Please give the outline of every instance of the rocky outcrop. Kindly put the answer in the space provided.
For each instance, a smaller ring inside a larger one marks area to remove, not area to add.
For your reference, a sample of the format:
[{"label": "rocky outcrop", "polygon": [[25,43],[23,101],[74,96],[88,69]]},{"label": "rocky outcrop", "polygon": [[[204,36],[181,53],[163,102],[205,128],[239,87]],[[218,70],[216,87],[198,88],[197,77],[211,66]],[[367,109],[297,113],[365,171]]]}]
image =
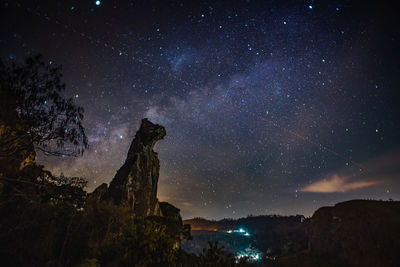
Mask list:
[{"label": "rocky outcrop", "polygon": [[147,119],[143,119],[141,125],[132,142],[125,162],[117,172],[109,187],[105,184],[99,185],[88,197],[88,201],[101,205],[108,201],[110,201],[117,205],[125,206],[129,207],[135,217],[145,217],[166,226],[165,231],[174,241],[173,249],[178,249],[180,246],[180,239],[181,235],[186,235],[188,231],[184,226],[180,214],[180,210],[167,202],[159,202],[157,198],[157,185],[159,177],[160,164],[156,153],[153,149],[157,141],[163,138],[166,134],[165,127],[152,123]]},{"label": "rocky outcrop", "polygon": [[159,205],[163,216],[172,218],[181,222],[182,222],[182,219],[180,215],[180,210],[174,206],[167,202],[160,202]]},{"label": "rocky outcrop", "polygon": [[125,163],[117,172],[109,187],[107,195],[110,198],[117,204],[128,205],[132,210],[135,216],[145,217],[154,215],[159,216],[162,214],[157,198],[157,185],[159,177],[159,172],[160,166],[157,154],[153,149],[156,142],[163,138],[166,134],[165,127],[152,123],[147,119],[143,119],[140,127],[129,149]]},{"label": "rocky outcrop", "polygon": [[105,197],[108,191],[108,186],[106,183],[102,183],[101,185],[96,188],[93,192],[88,195],[88,200],[90,201],[94,201],[98,203]]},{"label": "rocky outcrop", "polygon": [[159,206],[161,210],[162,215],[163,216],[158,218],[159,222],[160,222],[165,225],[166,225],[166,233],[172,237],[175,240],[173,248],[178,249],[179,248],[181,243],[180,244],[181,235],[183,235],[184,228],[182,219],[180,215],[180,210],[174,206],[167,202],[159,202]]},{"label": "rocky outcrop", "polygon": [[383,201],[353,200],[337,204],[333,207],[324,207],[317,210],[311,218],[308,228],[308,236],[310,252],[315,255],[325,255],[334,257],[351,266],[400,266],[400,254],[397,252],[400,247],[400,202],[396,201]]}]

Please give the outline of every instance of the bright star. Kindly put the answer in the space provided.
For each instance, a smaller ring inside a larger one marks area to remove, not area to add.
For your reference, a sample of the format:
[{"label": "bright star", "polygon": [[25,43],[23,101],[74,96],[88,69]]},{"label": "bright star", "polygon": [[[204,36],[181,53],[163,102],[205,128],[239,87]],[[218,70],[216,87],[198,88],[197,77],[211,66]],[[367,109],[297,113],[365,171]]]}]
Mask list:
[{"label": "bright star", "polygon": [[309,5],[309,9],[313,9],[313,6],[311,5]]},{"label": "bright star", "polygon": [[101,4],[101,1],[98,0],[94,3],[98,6]]}]

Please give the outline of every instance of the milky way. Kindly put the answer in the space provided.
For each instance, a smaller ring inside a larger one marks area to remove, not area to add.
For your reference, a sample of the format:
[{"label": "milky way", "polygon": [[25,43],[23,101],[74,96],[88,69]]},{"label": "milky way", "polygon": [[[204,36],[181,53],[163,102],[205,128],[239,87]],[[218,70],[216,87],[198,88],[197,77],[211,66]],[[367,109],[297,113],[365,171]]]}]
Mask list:
[{"label": "milky way", "polygon": [[4,62],[21,61],[28,55],[42,53],[50,64],[62,65],[68,95],[85,108],[85,124],[90,147],[81,158],[51,158],[39,156],[40,162],[53,172],[82,176],[89,181],[88,191],[101,183],[110,181],[125,159],[129,145],[143,116],[166,127],[167,136],[155,146],[161,162],[159,198],[170,202],[180,208],[184,217],[198,216],[216,218],[245,216],[249,214],[311,214],[318,207],[353,198],[400,199],[400,110],[398,94],[400,72],[399,37],[394,11],[389,7],[353,3],[349,1],[241,1],[129,1],[102,1],[10,1],[1,4],[1,57]]}]

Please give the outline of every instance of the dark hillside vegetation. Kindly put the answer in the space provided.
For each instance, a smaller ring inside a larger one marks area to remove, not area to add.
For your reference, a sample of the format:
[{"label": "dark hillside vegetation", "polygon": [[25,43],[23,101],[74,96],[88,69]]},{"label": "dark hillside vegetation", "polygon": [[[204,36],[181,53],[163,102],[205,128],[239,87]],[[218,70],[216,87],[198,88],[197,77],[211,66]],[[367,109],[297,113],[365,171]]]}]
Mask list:
[{"label": "dark hillside vegetation", "polygon": [[[90,198],[81,188],[68,184],[60,186],[45,180],[37,180],[43,173],[42,169],[36,166],[32,166],[23,170],[14,181],[8,180],[2,182],[2,192],[0,198],[0,238],[1,242],[0,253],[5,266],[36,266],[57,265],[72,266],[86,261],[97,262],[103,266],[118,265],[128,263],[150,264],[175,262],[176,254],[173,248],[175,242],[174,233],[167,233],[167,224],[174,224],[166,218],[161,222],[154,218],[134,218],[127,208],[104,202],[100,203]],[[40,175],[35,178],[33,174]]]}]

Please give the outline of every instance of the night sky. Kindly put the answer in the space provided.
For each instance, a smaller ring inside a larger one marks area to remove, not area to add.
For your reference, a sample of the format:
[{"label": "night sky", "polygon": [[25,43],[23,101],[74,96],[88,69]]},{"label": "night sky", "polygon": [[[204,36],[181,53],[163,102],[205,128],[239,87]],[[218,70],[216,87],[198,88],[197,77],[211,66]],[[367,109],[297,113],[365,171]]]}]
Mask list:
[{"label": "night sky", "polygon": [[146,117],[166,127],[167,136],[156,145],[161,164],[158,196],[160,200],[167,201],[179,207],[184,218],[198,216],[210,218],[239,217],[251,214],[303,214],[309,216],[319,207],[355,198],[369,199],[400,200],[400,104],[398,91],[400,87],[400,35],[394,7],[378,1],[373,4],[333,1],[115,1],[23,1],[1,1],[0,14],[1,25],[0,54],[2,61],[22,61],[26,56],[41,53],[49,63],[63,66],[64,80],[67,85],[66,96],[73,96],[77,104],[85,108],[84,122],[90,147],[81,158],[57,158],[38,156],[38,160],[54,173],[85,177],[89,182],[88,190],[111,180],[124,161],[130,144],[142,118]]}]

